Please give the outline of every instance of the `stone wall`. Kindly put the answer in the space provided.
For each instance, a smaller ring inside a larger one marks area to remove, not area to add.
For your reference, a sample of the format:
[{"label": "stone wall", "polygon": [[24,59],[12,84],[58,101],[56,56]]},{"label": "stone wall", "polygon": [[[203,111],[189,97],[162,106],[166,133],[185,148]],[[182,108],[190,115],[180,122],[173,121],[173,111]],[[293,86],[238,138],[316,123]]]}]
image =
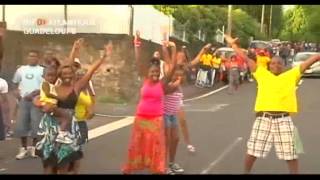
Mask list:
[{"label": "stone wall", "polygon": [[[25,35],[21,32],[15,31],[8,31],[4,40],[4,57],[2,67],[1,76],[9,82],[11,82],[12,77],[18,65],[25,64],[25,58],[28,51],[34,49],[44,52],[47,49],[53,49],[58,59],[62,61],[68,56],[73,44],[76,39],[81,37],[85,38],[85,48],[81,51],[80,60],[83,66],[88,66],[99,57],[99,52],[103,47],[104,44],[111,43],[113,47],[113,55],[107,60],[107,64],[103,65],[102,70],[95,74],[93,80],[94,86],[97,92],[98,96],[103,97],[103,96],[114,97],[130,100],[137,96],[140,83],[138,80],[138,75],[135,64],[133,47],[132,42],[132,37],[127,35],[103,34],[87,34],[65,35]],[[157,50],[161,50],[160,45],[149,41],[143,41],[142,60],[146,63],[151,58],[154,51]],[[176,39],[170,39],[177,43],[178,48],[182,45],[186,45],[190,52],[190,56],[194,57],[203,44],[201,42],[190,45],[184,43]]]}]

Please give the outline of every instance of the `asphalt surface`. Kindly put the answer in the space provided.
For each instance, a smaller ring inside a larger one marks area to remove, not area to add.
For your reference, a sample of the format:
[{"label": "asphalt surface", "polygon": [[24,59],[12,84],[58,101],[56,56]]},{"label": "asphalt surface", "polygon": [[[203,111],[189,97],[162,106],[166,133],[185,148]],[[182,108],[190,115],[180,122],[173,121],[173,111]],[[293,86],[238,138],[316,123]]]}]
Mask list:
[{"label": "asphalt surface", "polygon": [[[185,170],[185,174],[243,174],[243,162],[246,149],[246,142],[249,136],[254,119],[254,114],[253,110],[256,93],[256,87],[255,83],[246,83],[241,86],[238,92],[232,95],[227,94],[226,89],[204,98],[186,102],[184,107],[187,113],[187,119],[192,143],[195,145],[197,152],[193,154],[188,153],[182,137],[177,154],[176,160]],[[320,157],[318,154],[320,151],[320,130],[319,114],[320,98],[318,93],[320,88],[320,79],[304,79],[298,90],[299,113],[293,117],[293,121],[298,128],[304,145],[305,154],[300,155],[300,172],[304,174],[315,174],[320,173]],[[131,130],[131,125],[129,125],[98,137],[89,141],[85,148],[81,168],[81,174],[121,174],[120,167],[124,163],[126,156],[129,138]],[[14,158],[18,150],[19,141],[15,139],[11,140],[0,142],[0,174],[41,174],[42,171],[40,159],[33,159],[29,158],[22,160],[15,160]],[[273,147],[266,159],[258,159],[253,169],[252,173],[263,174],[284,174],[288,173],[286,162],[277,160]],[[98,117],[88,122],[91,129],[120,120],[121,118]],[[138,173],[148,173],[146,171]]]}]

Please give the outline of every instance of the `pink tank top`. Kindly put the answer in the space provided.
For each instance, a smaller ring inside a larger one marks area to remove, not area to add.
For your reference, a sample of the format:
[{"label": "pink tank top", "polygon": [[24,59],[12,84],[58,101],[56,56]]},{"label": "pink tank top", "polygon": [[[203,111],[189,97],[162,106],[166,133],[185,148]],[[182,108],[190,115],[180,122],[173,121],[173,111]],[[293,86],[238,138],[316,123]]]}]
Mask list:
[{"label": "pink tank top", "polygon": [[150,118],[160,116],[164,115],[163,114],[163,104],[164,94],[163,85],[161,81],[157,83],[153,84],[151,83],[147,80],[145,80],[143,85],[140,91],[140,101],[137,108],[137,115]]}]

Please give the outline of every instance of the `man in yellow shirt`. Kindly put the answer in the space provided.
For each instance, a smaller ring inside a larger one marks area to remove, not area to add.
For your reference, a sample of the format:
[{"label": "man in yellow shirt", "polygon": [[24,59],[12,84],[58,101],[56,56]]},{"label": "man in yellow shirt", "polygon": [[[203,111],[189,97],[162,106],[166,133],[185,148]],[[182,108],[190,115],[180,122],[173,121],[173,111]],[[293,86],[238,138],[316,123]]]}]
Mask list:
[{"label": "man in yellow shirt", "polygon": [[200,62],[200,66],[199,66],[201,71],[200,72],[199,78],[202,85],[206,87],[211,87],[213,85],[212,78],[213,60],[213,55],[211,54],[209,49],[208,48],[202,56],[201,55]]},{"label": "man in yellow shirt", "polygon": [[221,54],[222,53],[218,52],[217,53],[216,52],[212,61],[213,65],[213,71],[212,69],[213,73],[212,71],[213,75],[213,82],[216,82],[217,81],[217,77],[221,76],[220,75],[220,66],[222,61],[221,58]]},{"label": "man in yellow shirt", "polygon": [[298,173],[298,158],[296,144],[294,140],[294,126],[289,113],[297,113],[297,107],[296,86],[302,75],[305,70],[320,59],[320,55],[315,55],[304,61],[301,65],[286,71],[282,57],[277,56],[273,57],[270,62],[268,69],[257,65],[255,61],[247,57],[241,50],[235,42],[238,40],[226,35],[225,36],[226,40],[239,55],[246,59],[250,69],[257,81],[258,86],[258,90],[255,107],[256,117],[250,137],[247,143],[247,154],[245,160],[245,172],[249,174],[256,159],[257,158],[266,157],[272,146],[274,143],[276,152],[279,159],[287,161],[288,166],[290,173]]}]

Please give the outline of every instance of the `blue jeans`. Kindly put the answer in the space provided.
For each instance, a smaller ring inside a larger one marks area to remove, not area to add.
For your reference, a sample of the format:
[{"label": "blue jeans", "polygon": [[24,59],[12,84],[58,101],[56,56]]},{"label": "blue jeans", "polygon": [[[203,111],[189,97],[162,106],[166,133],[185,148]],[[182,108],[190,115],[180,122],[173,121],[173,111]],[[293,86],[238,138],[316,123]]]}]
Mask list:
[{"label": "blue jeans", "polygon": [[178,127],[177,116],[178,115],[170,115],[164,114],[164,116],[165,124],[166,128],[174,128]]},{"label": "blue jeans", "polygon": [[36,138],[39,127],[40,122],[43,115],[43,112],[38,108],[33,105],[32,101],[28,101],[23,99],[21,99],[19,103],[18,112],[17,122],[15,132],[15,136],[20,137],[26,137],[31,136],[32,138]]}]

